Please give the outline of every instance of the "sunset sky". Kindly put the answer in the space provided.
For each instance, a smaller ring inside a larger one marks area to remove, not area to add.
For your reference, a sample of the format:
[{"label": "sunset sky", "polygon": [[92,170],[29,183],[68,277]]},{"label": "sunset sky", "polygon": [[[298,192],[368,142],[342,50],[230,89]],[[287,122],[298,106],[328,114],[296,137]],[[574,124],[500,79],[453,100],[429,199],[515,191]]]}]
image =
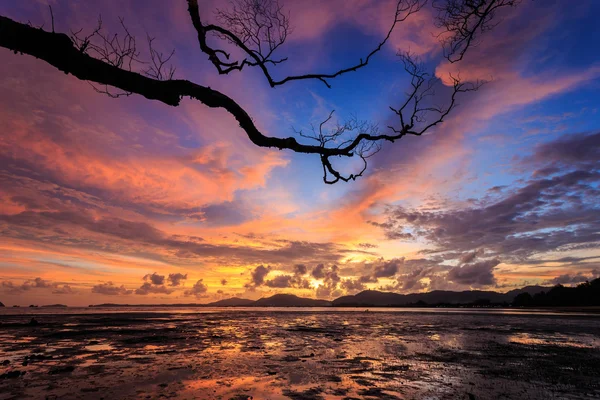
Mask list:
[{"label": "sunset sky", "polygon": [[[208,302],[234,296],[255,299],[280,292],[329,299],[370,288],[404,293],[439,289],[507,291],[525,285],[575,284],[600,275],[600,59],[598,50],[600,1],[528,1],[502,12],[500,25],[481,36],[462,62],[449,64],[435,35],[434,12],[427,7],[400,24],[385,48],[365,68],[330,81],[331,90],[319,81],[291,82],[273,89],[257,70],[247,69],[220,77],[201,51],[184,1],[0,1],[0,15],[52,29],[48,4],[52,5],[56,32],[92,31],[100,14],[107,32],[118,32],[120,16],[143,44],[147,33],[156,37],[155,45],[167,53],[174,49],[175,78],[188,79],[226,93],[244,107],[266,135],[284,137],[325,119],[332,109],[340,120],[353,116],[378,123],[382,129],[397,122],[389,108],[401,103],[409,81],[396,52],[409,50],[420,57],[434,74],[446,83],[451,72],[465,80],[489,80],[479,91],[460,96],[459,105],[444,123],[423,137],[406,137],[393,144],[388,143],[372,158],[366,175],[351,183],[324,184],[318,156],[261,148],[253,145],[231,115],[188,99],[176,108],[135,95],[113,99],[95,92],[90,85],[29,56],[0,50],[0,300],[6,305],[53,304]],[[390,0],[285,1],[294,31],[279,52],[290,59],[273,70],[276,76],[333,71],[357,62],[376,46],[389,28],[395,2]],[[207,20],[227,1],[201,1]]]}]

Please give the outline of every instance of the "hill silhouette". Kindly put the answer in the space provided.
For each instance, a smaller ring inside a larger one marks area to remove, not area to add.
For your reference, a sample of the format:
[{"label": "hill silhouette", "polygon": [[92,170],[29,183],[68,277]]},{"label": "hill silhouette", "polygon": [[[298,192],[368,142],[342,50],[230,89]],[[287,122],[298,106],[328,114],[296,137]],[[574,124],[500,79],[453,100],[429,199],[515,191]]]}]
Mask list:
[{"label": "hill silhouette", "polygon": [[326,300],[322,300],[306,298],[302,298],[294,295],[288,294],[277,294],[270,297],[260,299],[254,302],[251,306],[266,307],[324,307],[331,306],[331,302]]},{"label": "hill silhouette", "polygon": [[512,302],[516,296],[522,293],[527,293],[531,295],[551,289],[539,286],[529,286],[523,288],[510,291],[506,293],[501,293],[493,291],[470,290],[457,292],[453,291],[445,291],[439,290],[423,293],[401,294],[389,292],[383,292],[372,290],[367,290],[354,295],[340,297],[332,302],[332,305],[340,307],[355,306],[387,307],[416,305],[420,306],[431,305],[465,305],[508,304]]},{"label": "hill silhouette", "polygon": [[232,297],[234,298],[225,299],[217,301],[210,303],[207,304],[207,306],[220,307],[240,307],[251,306],[255,301],[247,299],[237,298],[239,297]]},{"label": "hill silhouette", "polygon": [[278,294],[257,300],[244,299],[236,297],[203,304],[194,303],[178,304],[121,304],[107,303],[95,305],[89,307],[248,307],[378,307],[473,306],[479,307],[492,306],[576,306],[600,306],[600,277],[590,282],[586,282],[574,287],[567,287],[559,285],[553,287],[529,286],[503,293],[492,291],[473,290],[461,291],[450,291],[438,290],[422,293],[401,294],[397,293],[372,290],[366,290],[359,293],[340,297],[332,301],[300,297],[292,294]]},{"label": "hill silhouette", "polygon": [[566,287],[562,285],[555,286],[547,291],[543,291],[533,294],[527,292],[518,294],[513,301],[513,305],[518,306],[539,306],[543,307],[562,306],[600,306],[600,277],[590,282],[585,282],[580,284],[575,287]]}]

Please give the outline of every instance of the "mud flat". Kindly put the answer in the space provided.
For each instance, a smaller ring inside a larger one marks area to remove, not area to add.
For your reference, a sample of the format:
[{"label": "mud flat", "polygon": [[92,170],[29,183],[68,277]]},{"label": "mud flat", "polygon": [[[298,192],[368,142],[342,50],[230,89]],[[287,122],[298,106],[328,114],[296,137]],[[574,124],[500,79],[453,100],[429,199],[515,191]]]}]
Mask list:
[{"label": "mud flat", "polygon": [[139,312],[73,312],[10,314],[0,315],[0,399],[138,399],[153,398],[194,399],[293,399],[497,399],[600,398],[600,318],[596,315],[559,315],[482,313],[465,310],[455,312],[345,311],[238,310],[228,309],[211,313]]}]

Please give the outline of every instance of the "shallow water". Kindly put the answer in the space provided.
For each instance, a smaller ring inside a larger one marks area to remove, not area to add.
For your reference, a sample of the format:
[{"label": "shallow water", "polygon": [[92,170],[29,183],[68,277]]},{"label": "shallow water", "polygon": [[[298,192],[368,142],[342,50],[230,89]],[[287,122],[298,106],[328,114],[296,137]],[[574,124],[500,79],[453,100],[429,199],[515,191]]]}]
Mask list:
[{"label": "shallow water", "polygon": [[[492,310],[450,309],[401,310],[374,309],[369,312],[345,309],[33,309],[4,309],[0,318],[0,398],[101,398],[254,399],[402,399],[580,398],[600,397],[600,318],[596,315],[581,315]],[[39,324],[28,325],[33,316]]]}]

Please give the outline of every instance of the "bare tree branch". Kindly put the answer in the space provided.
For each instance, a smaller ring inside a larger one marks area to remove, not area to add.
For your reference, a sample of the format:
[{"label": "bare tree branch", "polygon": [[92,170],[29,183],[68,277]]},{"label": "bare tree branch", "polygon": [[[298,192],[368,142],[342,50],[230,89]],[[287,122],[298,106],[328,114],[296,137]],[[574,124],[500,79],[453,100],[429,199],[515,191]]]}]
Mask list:
[{"label": "bare tree branch", "polygon": [[[358,63],[352,66],[344,68],[332,73],[289,76],[280,80],[273,79],[267,64],[275,65],[284,62],[287,58],[276,60],[271,59],[272,54],[285,40],[290,32],[289,19],[283,12],[278,3],[271,0],[234,0],[232,11],[218,11],[218,19],[226,24],[230,29],[215,25],[204,25],[201,20],[197,0],[188,0],[188,10],[197,33],[201,51],[207,54],[210,60],[220,74],[228,74],[233,71],[240,71],[246,66],[256,66],[260,68],[267,79],[271,87],[275,87],[291,81],[315,79],[323,82],[327,87],[331,87],[327,80],[335,78],[346,73],[355,71],[366,66],[372,57],[382,49],[389,39],[397,24],[404,21],[411,15],[417,12],[425,5],[427,0],[401,0],[397,2],[394,18],[387,34],[374,50]],[[240,61],[230,61],[230,54],[221,49],[214,49],[207,44],[207,34],[212,32],[239,48],[247,57]],[[225,57],[223,61],[220,56]]]},{"label": "bare tree branch", "polygon": [[[439,79],[428,72],[419,60],[408,52],[398,53],[406,72],[410,76],[409,88],[399,106],[390,108],[399,122],[388,127],[388,133],[381,132],[378,125],[352,117],[343,122],[335,121],[333,111],[322,121],[308,131],[296,130],[296,134],[312,143],[303,145],[294,137],[281,138],[266,136],[258,129],[246,111],[230,97],[216,90],[183,79],[173,79],[174,68],[168,64],[175,53],[163,54],[153,48],[154,38],[147,36],[149,60],[142,61],[134,38],[120,18],[122,33],[110,35],[104,32],[100,17],[97,27],[87,36],[78,31],[68,36],[62,33],[50,32],[0,16],[0,45],[17,53],[27,54],[40,59],[68,74],[89,82],[96,90],[112,97],[127,96],[134,93],[177,107],[183,97],[191,97],[212,108],[223,108],[233,116],[252,142],[260,147],[287,149],[300,153],[319,155],[323,170],[323,181],[329,184],[352,181],[363,175],[367,168],[368,159],[379,151],[383,142],[394,142],[407,135],[419,136],[438,126],[457,105],[457,97],[461,93],[477,90],[484,82],[462,82],[459,76],[450,76],[451,88],[445,87]],[[329,87],[327,80],[364,67],[389,39],[396,25],[422,8],[426,0],[398,0],[393,22],[385,38],[357,65],[329,74],[310,74],[273,80],[268,67],[284,62],[286,58],[274,59],[273,54],[285,41],[290,32],[289,17],[283,11],[280,5],[272,0],[234,0],[230,11],[217,10],[217,18],[226,28],[201,23],[197,0],[186,0],[201,49],[208,57],[221,75],[250,66],[259,67],[272,87],[294,80],[318,79]],[[498,7],[513,5],[519,0],[447,0],[447,7],[438,21],[443,21],[443,26],[463,40],[449,42],[451,54],[458,53],[460,58],[471,44],[476,32],[490,28],[494,12]],[[232,44],[246,56],[241,60],[231,60],[231,55],[224,50],[208,46],[207,39],[208,32]],[[335,165],[336,157],[361,159],[357,171],[342,174]],[[433,104],[435,90],[442,87],[449,94],[444,105]],[[115,93],[109,87],[123,91]],[[467,14],[461,14],[466,9],[471,11]],[[472,26],[473,19],[480,21]]]},{"label": "bare tree branch", "polygon": [[496,13],[500,8],[516,6],[521,0],[434,0],[433,5],[438,11],[438,15],[436,21],[438,27],[443,28],[443,32],[439,35],[443,44],[445,57],[452,63],[462,60],[469,47],[473,45],[479,33],[489,30],[496,26],[498,22],[493,22]]}]

